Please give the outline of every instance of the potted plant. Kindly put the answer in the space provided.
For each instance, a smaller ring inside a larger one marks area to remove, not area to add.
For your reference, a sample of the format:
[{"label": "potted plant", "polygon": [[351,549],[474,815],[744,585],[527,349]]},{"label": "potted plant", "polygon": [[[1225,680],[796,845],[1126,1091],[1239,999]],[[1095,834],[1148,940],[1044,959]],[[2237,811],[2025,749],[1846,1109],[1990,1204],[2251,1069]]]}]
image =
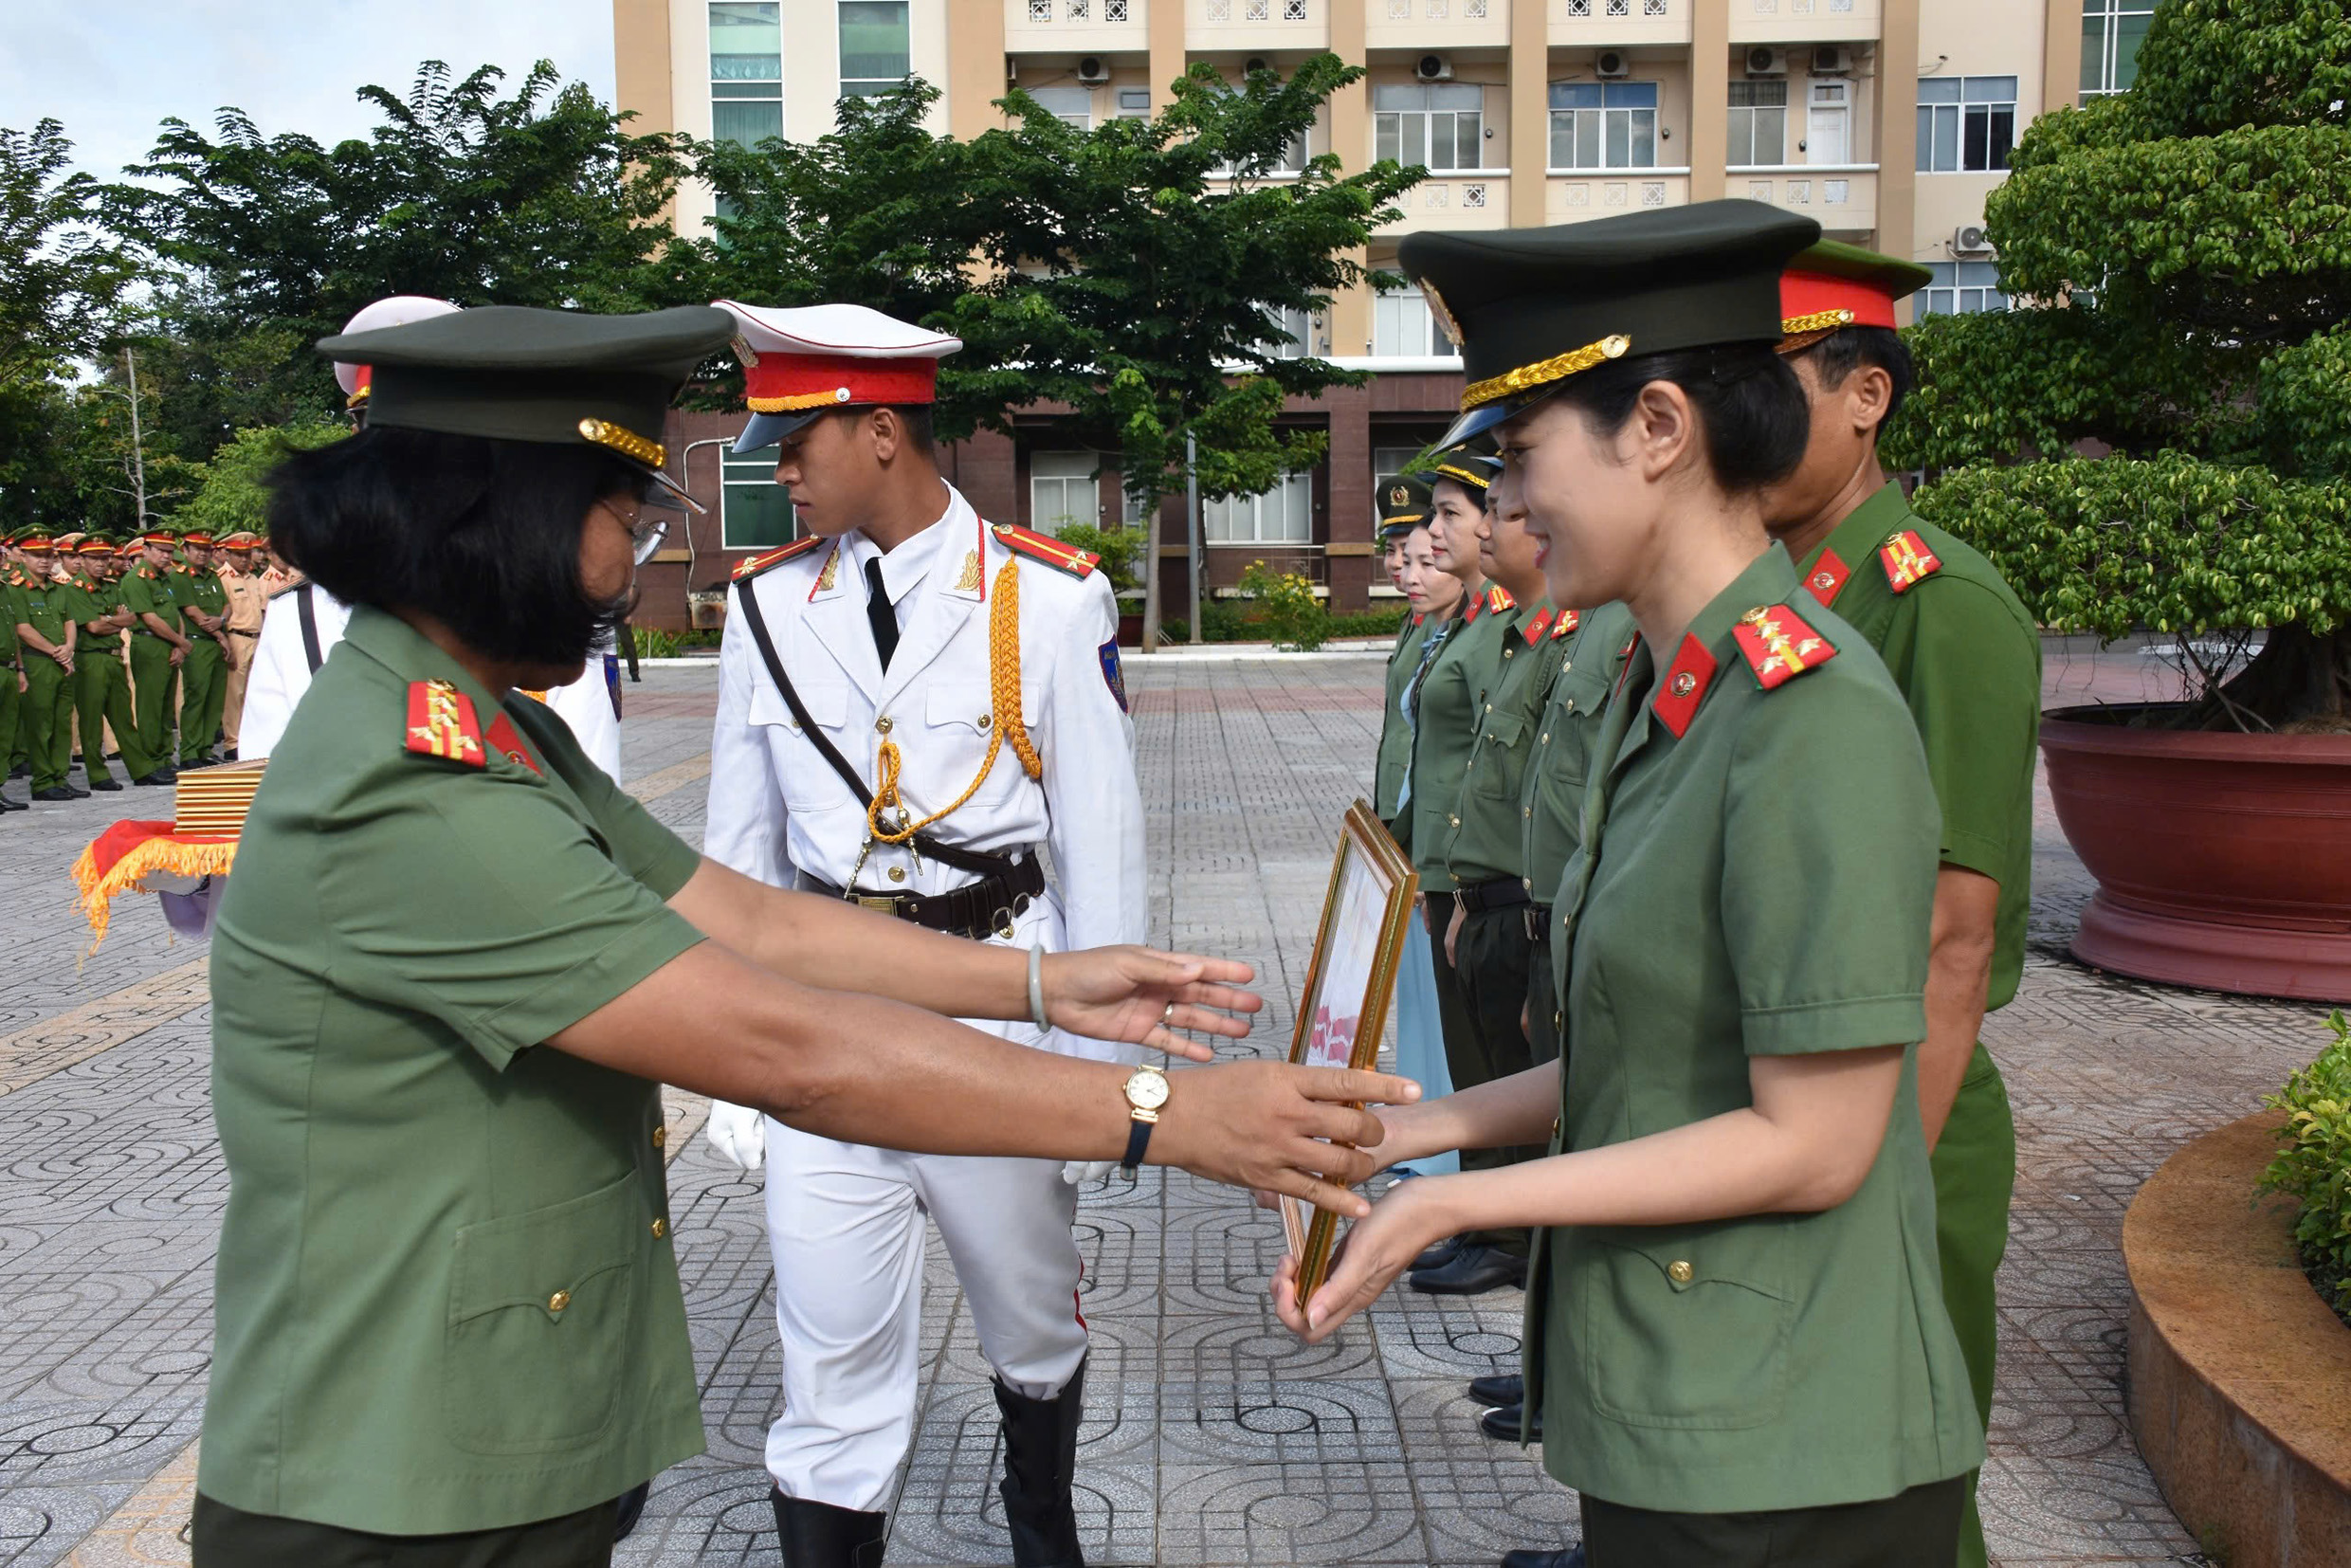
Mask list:
[{"label": "potted plant", "polygon": [[2184,702],[2059,710],[2044,717],[2042,742],[2059,822],[2099,884],[2073,946],[2085,962],[2138,976],[2223,990],[2324,999],[2351,998],[2351,12],[2287,0],[2176,0],[2156,9],[2132,91],[2037,120],[1986,206],[2005,290],[2034,307],[1929,319],[1909,332],[1922,383],[1888,439],[1896,464],[1938,471],[1917,508],[1983,548],[2044,627],[2113,640],[2141,630],[2167,640],[2188,679]]}]

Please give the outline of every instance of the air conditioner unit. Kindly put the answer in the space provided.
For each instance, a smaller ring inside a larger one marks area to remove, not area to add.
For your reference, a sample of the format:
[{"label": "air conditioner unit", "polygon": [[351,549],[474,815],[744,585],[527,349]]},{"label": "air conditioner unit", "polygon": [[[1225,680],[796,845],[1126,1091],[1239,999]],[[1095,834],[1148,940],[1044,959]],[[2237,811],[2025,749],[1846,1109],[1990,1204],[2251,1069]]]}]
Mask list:
[{"label": "air conditioner unit", "polygon": [[1595,64],[1595,76],[1604,79],[1625,78],[1631,74],[1632,64],[1628,54],[1619,50],[1603,50],[1596,55]]},{"label": "air conditioner unit", "polygon": [[1244,61],[1243,69],[1245,78],[1272,70],[1270,64],[1265,57],[1250,57]]},{"label": "air conditioner unit", "polygon": [[1956,256],[1989,256],[1994,250],[1987,228],[1980,224],[1962,224],[1956,228],[1951,241],[1951,248]]},{"label": "air conditioner unit", "polygon": [[1820,46],[1813,48],[1811,60],[1811,74],[1814,77],[1850,75],[1853,69],[1853,51],[1846,46]]},{"label": "air conditioner unit", "polygon": [[1083,85],[1105,85],[1111,81],[1111,74],[1108,64],[1102,58],[1089,56],[1080,59],[1077,68],[1077,79]]},{"label": "air conditioner unit", "polygon": [[1745,64],[1745,74],[1750,77],[1777,77],[1786,75],[1785,51],[1777,48],[1759,46],[1748,49]]},{"label": "air conditioner unit", "polygon": [[1414,73],[1417,80],[1424,82],[1445,82],[1452,80],[1453,72],[1451,64],[1444,56],[1430,54],[1419,58],[1415,64]]}]

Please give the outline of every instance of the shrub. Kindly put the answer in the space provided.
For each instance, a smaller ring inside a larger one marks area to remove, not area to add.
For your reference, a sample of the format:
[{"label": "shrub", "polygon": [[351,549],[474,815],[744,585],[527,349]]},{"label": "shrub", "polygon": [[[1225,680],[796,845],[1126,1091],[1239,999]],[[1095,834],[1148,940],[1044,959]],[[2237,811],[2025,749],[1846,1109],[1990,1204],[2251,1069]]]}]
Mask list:
[{"label": "shrub", "polygon": [[2335,1037],[2311,1064],[2290,1075],[2281,1093],[2265,1098],[2264,1104],[2289,1112],[2280,1136],[2286,1144],[2264,1172],[2256,1192],[2287,1194],[2301,1202],[2294,1233],[2302,1261],[2319,1293],[2347,1323],[2351,1323],[2351,1027],[2340,1010],[2328,1019]]},{"label": "shrub", "polygon": [[1242,593],[1261,606],[1266,629],[1277,647],[1286,647],[1302,652],[1318,649],[1330,634],[1331,618],[1309,580],[1301,574],[1273,572],[1260,559],[1247,566],[1238,584]]},{"label": "shrub", "polygon": [[1104,529],[1084,524],[1064,524],[1055,535],[1066,545],[1099,556],[1101,568],[1115,591],[1125,591],[1140,586],[1134,574],[1134,565],[1146,538],[1143,529],[1122,527]]}]

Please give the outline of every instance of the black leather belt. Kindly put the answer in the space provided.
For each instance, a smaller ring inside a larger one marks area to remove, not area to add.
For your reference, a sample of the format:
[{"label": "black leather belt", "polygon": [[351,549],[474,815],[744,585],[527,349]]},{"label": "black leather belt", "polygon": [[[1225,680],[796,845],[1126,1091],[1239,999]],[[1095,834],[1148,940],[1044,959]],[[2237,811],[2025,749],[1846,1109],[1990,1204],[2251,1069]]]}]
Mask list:
[{"label": "black leather belt", "polygon": [[832,897],[848,897],[861,906],[941,932],[977,939],[1009,933],[1013,922],[1045,889],[1046,880],[1040,859],[1032,852],[1006,871],[938,894],[886,893],[862,888],[847,891],[803,872],[798,878],[800,888]]},{"label": "black leather belt", "polygon": [[1455,888],[1455,895],[1462,907],[1471,914],[1523,905],[1529,902],[1529,896],[1522,881],[1517,878],[1502,878],[1485,883]]},{"label": "black leather belt", "polygon": [[1551,905],[1529,903],[1522,911],[1527,939],[1532,943],[1546,944],[1550,939],[1553,910]]}]

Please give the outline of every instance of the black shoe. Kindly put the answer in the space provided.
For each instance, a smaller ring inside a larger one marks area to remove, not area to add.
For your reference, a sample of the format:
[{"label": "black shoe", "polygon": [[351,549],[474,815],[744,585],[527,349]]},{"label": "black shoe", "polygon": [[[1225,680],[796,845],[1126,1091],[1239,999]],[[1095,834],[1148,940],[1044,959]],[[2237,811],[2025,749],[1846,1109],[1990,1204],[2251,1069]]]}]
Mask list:
[{"label": "black shoe", "polygon": [[9,799],[4,795],[0,795],[0,814],[9,811],[24,811],[28,809],[27,804]]},{"label": "black shoe", "polygon": [[31,795],[32,800],[40,802],[70,802],[79,797],[69,787],[60,785],[35,792]]},{"label": "black shoe", "polygon": [[123,786],[107,772],[102,771],[89,777],[89,789],[99,792],[118,792]]},{"label": "black shoe", "polygon": [[1479,1294],[1508,1285],[1524,1286],[1526,1262],[1485,1246],[1466,1245],[1452,1261],[1437,1269],[1412,1272],[1408,1279],[1412,1288],[1426,1293],[1466,1295]]},{"label": "black shoe", "polygon": [[1442,1268],[1455,1260],[1465,1245],[1460,1236],[1454,1235],[1444,1239],[1432,1245],[1418,1255],[1412,1266],[1412,1271],[1434,1270]]},{"label": "black shoe", "polygon": [[859,1511],[788,1496],[771,1486],[771,1501],[776,1521],[784,1568],[881,1568],[887,1531],[887,1513]]},{"label": "black shoe", "polygon": [[9,779],[24,778],[28,776],[28,764],[18,763],[12,766],[8,775]]},{"label": "black shoe", "polygon": [[1001,1486],[1016,1568],[1084,1568],[1071,1503],[1076,1447],[1082,1419],[1085,1365],[1084,1360],[1055,1398],[1038,1399],[1015,1394],[998,1378],[992,1384],[1001,1415],[1007,1471]]},{"label": "black shoe", "polygon": [[1520,1404],[1524,1399],[1524,1379],[1522,1374],[1498,1374],[1474,1378],[1467,1387],[1468,1397],[1475,1403],[1489,1409]]},{"label": "black shoe", "polygon": [[1583,1546],[1579,1544],[1563,1551],[1554,1551],[1523,1549],[1507,1552],[1502,1560],[1502,1568],[1587,1568],[1587,1558]]},{"label": "black shoe", "polygon": [[649,1481],[630,1488],[617,1500],[614,1541],[625,1540],[632,1532],[641,1515],[649,1492]]},{"label": "black shoe", "polygon": [[[1480,1430],[1487,1436],[1496,1440],[1516,1443],[1522,1440],[1522,1405],[1515,1404],[1484,1411],[1479,1419]],[[1536,1411],[1528,1422],[1524,1434],[1526,1440],[1538,1442],[1541,1440],[1541,1412]]]},{"label": "black shoe", "polygon": [[170,786],[175,782],[176,774],[170,767],[157,767],[147,774],[131,779],[134,786],[143,787]]},{"label": "black shoe", "polygon": [[72,798],[89,798],[92,793],[91,789],[73,784],[69,782],[63,786],[69,792]]}]

